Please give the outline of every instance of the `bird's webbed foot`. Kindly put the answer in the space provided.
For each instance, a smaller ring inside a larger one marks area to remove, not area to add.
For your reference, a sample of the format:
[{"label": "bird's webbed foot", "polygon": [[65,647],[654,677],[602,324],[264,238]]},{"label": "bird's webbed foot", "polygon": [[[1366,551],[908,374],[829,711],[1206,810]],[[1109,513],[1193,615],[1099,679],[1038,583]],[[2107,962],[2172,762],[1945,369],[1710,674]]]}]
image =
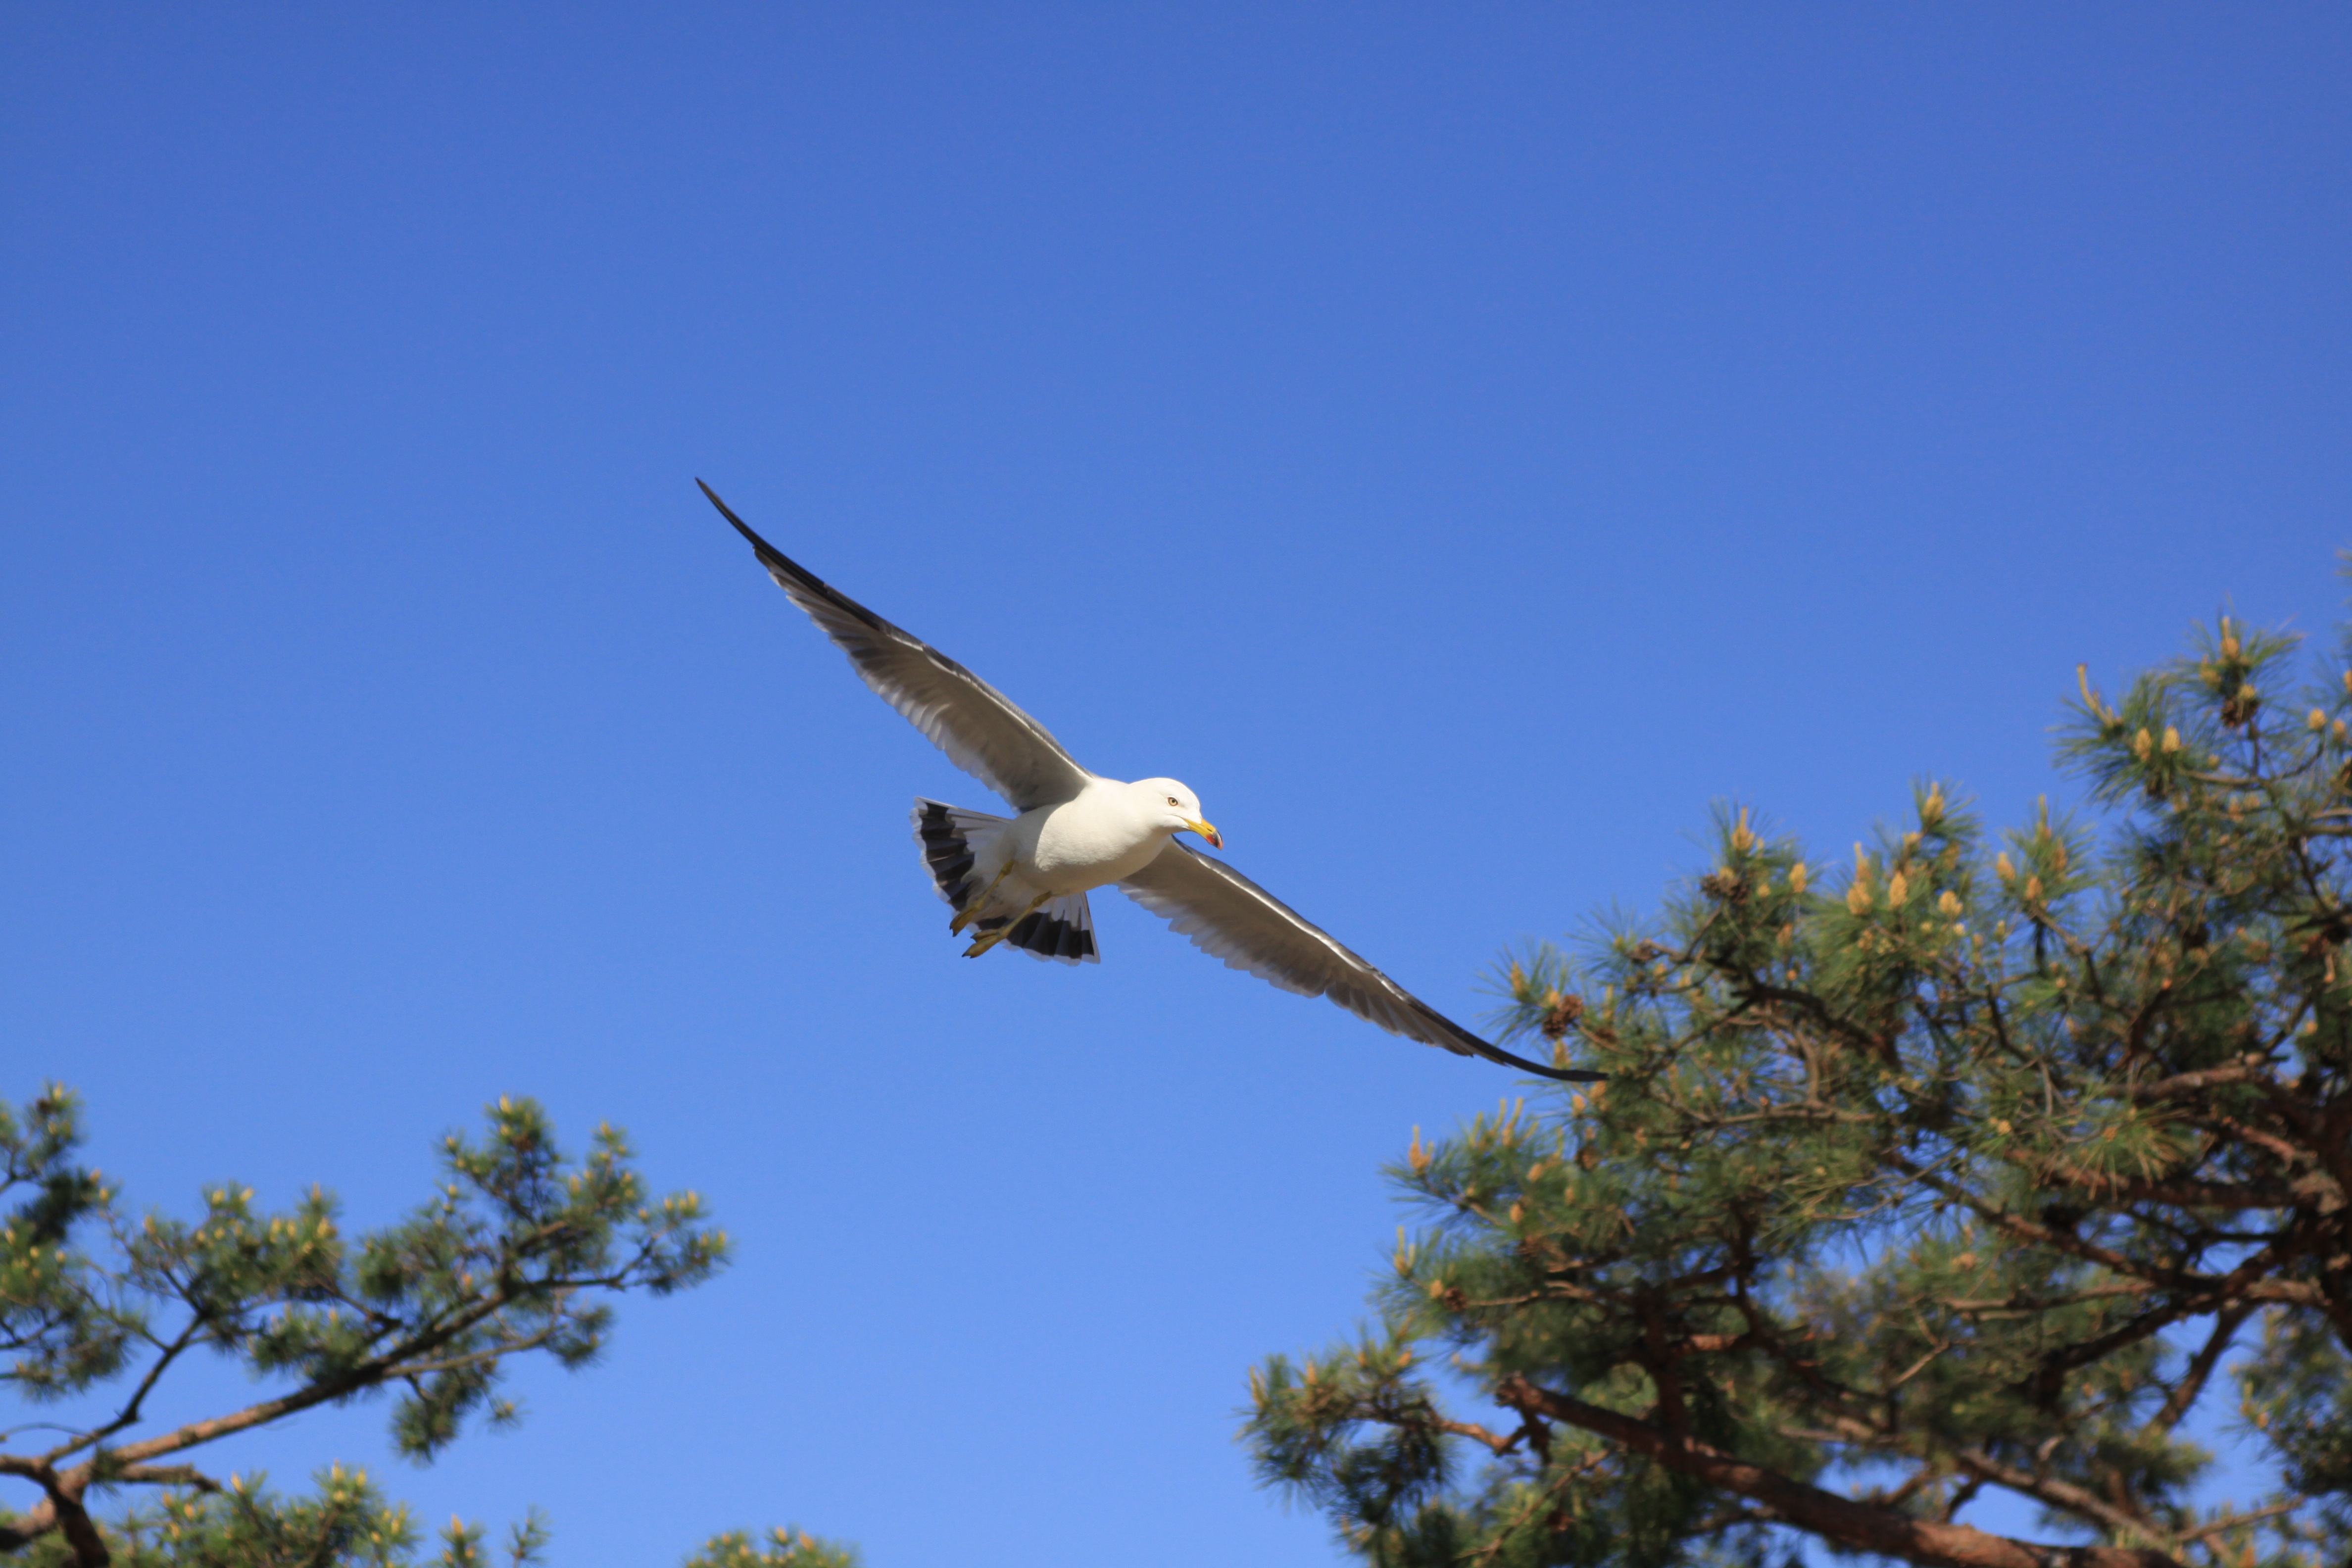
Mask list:
[{"label": "bird's webbed foot", "polygon": [[1003,942],[1018,922],[1045,905],[1054,896],[1049,892],[1040,894],[1017,915],[992,915],[975,922],[983,933],[962,954],[968,958],[980,956]]}]

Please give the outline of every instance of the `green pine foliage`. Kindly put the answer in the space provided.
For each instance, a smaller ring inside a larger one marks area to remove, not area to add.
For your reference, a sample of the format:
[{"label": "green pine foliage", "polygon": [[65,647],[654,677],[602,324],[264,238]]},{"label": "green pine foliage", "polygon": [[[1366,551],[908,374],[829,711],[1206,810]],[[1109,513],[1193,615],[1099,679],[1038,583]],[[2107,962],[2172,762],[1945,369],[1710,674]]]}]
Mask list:
[{"label": "green pine foliage", "polygon": [[735,1531],[714,1537],[686,1563],[683,1568],[858,1568],[860,1558],[855,1550],[843,1544],[818,1540],[792,1526],[772,1529],[763,1540],[755,1542],[747,1532]]},{"label": "green pine foliage", "polygon": [[[727,1244],[694,1194],[648,1194],[620,1131],[600,1126],[584,1158],[568,1159],[535,1102],[501,1098],[480,1137],[447,1136],[434,1196],[396,1225],[349,1237],[332,1195],[315,1188],[289,1207],[271,1212],[236,1184],[209,1189],[194,1218],[127,1212],[99,1173],[79,1163],[80,1109],[70,1092],[53,1086],[16,1114],[0,1108],[0,1385],[46,1415],[0,1436],[0,1474],[36,1488],[38,1500],[22,1513],[0,1514],[0,1553],[34,1565],[272,1568],[278,1564],[515,1568],[542,1561],[548,1529],[533,1513],[495,1545],[484,1529],[454,1520],[427,1559],[405,1507],[387,1500],[364,1472],[331,1465],[301,1497],[278,1496],[257,1476],[214,1475],[203,1463],[207,1446],[318,1405],[391,1393],[394,1447],[420,1462],[440,1454],[470,1423],[510,1424],[519,1413],[499,1392],[510,1357],[542,1354],[574,1369],[594,1358],[612,1327],[612,1298],[637,1290],[660,1295],[705,1282],[725,1263]],[[173,1368],[202,1351],[238,1362],[266,1391],[240,1409],[158,1430],[145,1417],[151,1394]],[[98,1505],[110,1496],[124,1505],[110,1518]]]},{"label": "green pine foliage", "polygon": [[82,1168],[68,1157],[79,1140],[79,1103],[69,1091],[53,1085],[16,1116],[0,1101],[0,1201],[11,1204],[0,1224],[0,1353],[14,1358],[5,1377],[22,1397],[34,1400],[59,1397],[114,1373],[121,1367],[131,1326],[100,1298],[83,1289],[80,1268],[67,1247],[73,1228],[100,1210],[106,1199],[97,1173]]},{"label": "green pine foliage", "polygon": [[[2093,822],[2036,813],[1997,840],[1944,784],[1920,785],[1908,817],[1832,866],[1739,809],[1717,822],[1713,865],[1673,893],[1654,922],[1618,921],[1573,954],[1539,947],[1498,976],[1511,1028],[1611,1081],[1480,1117],[1450,1139],[1413,1142],[1391,1175],[1423,1218],[1388,1260],[1375,1328],[1327,1352],[1263,1363],[1246,1430],[1264,1478],[1313,1501],[1361,1558],[1383,1565],[1792,1563],[1802,1539],[1914,1562],[2031,1567],[2063,1543],[2082,1564],[2340,1564],[2352,1536],[2352,954],[2351,671],[2286,703],[2294,642],[2222,621],[2183,661],[2144,677],[2113,707],[2083,681],[2061,754],[2089,781]],[[2216,1464],[2185,1424],[2232,1418],[2222,1385],[2236,1382],[2236,1417],[2276,1468],[2271,1492],[2200,1507],[2190,1492]],[[1966,1510],[1990,1488],[2038,1504],[2042,1535],[2029,1542],[1969,1527]]]},{"label": "green pine foliage", "polygon": [[[408,1508],[387,1500],[364,1472],[335,1465],[317,1476],[310,1496],[287,1500],[269,1490],[265,1475],[232,1476],[219,1491],[166,1491],[110,1522],[109,1543],[116,1568],[527,1568],[547,1563],[548,1525],[535,1511],[509,1531],[495,1550],[484,1527],[453,1519],[437,1535],[438,1549],[430,1558],[418,1556],[419,1535]],[[36,1568],[76,1568],[76,1551],[54,1532],[34,1540],[22,1560]]]}]

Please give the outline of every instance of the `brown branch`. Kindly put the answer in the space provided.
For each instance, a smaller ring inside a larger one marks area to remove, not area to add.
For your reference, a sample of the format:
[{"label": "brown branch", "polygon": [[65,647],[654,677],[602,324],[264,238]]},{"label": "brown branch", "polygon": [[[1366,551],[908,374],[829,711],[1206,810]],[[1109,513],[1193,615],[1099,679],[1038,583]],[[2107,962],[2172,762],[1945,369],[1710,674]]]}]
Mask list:
[{"label": "brown branch", "polygon": [[2132,1100],[2165,1100],[2172,1096],[2186,1096],[2202,1089],[2214,1089],[2221,1084],[2252,1084],[2271,1076],[2257,1063],[2233,1063],[2226,1068],[2207,1068],[2200,1072],[2183,1072],[2151,1084],[2136,1084],[2131,1090]]},{"label": "brown branch", "polygon": [[1896,1377],[1887,1385],[1886,1393],[1891,1409],[1893,1405],[1892,1395],[1903,1386],[1953,1348],[1949,1342],[1938,1341],[1927,1352],[1918,1358],[1910,1367]]},{"label": "brown branch", "polygon": [[50,1465],[9,1455],[5,1472],[34,1479],[42,1489],[45,1500],[13,1526],[0,1529],[0,1548],[11,1552],[54,1529],[62,1533],[79,1568],[106,1568],[111,1558],[103,1538],[81,1502],[88,1478],[60,1477]]},{"label": "brown branch", "polygon": [[2158,1550],[2112,1547],[2063,1547],[2019,1541],[1960,1525],[1921,1519],[1898,1510],[1874,1506],[1801,1481],[1688,1438],[1677,1438],[1639,1420],[1539,1387],[1515,1374],[1496,1388],[1497,1401],[1515,1409],[1537,1412],[1612,1440],[1667,1468],[1771,1509],[1789,1522],[1838,1544],[1939,1568],[2179,1568],[2179,1560]]},{"label": "brown branch", "polygon": [[2005,1465],[1979,1448],[1958,1451],[1953,1458],[1969,1473],[2053,1507],[2095,1521],[2125,1540],[2137,1535],[2148,1539],[2161,1539],[2144,1521],[2077,1486]]},{"label": "brown branch", "polygon": [[8,1523],[0,1523],[0,1552],[14,1552],[57,1528],[58,1522],[54,1507],[46,1497],[41,1501]]},{"label": "brown branch", "polygon": [[1825,1001],[1812,994],[1761,982],[1741,974],[1729,977],[1744,993],[1743,1003],[1759,999],[1777,1002],[1811,1017],[1821,1026],[1873,1053],[1885,1055],[1885,1042],[1877,1036],[1835,1013]]},{"label": "brown branch", "polygon": [[[1556,1507],[1554,1500],[1571,1484],[1598,1469],[1609,1457],[1606,1449],[1590,1456],[1571,1468],[1555,1474],[1539,1489],[1533,1490],[1515,1518],[1501,1529],[1468,1561],[1493,1562],[1507,1548],[1512,1535],[1540,1513]],[[1522,1411],[1522,1419],[1528,1428],[1542,1430],[1541,1419]],[[1536,1445],[1549,1463],[1548,1443]]]},{"label": "brown branch", "polygon": [[135,1464],[122,1467],[108,1475],[110,1483],[126,1482],[173,1487],[186,1487],[201,1492],[216,1492],[222,1489],[222,1485],[192,1465],[160,1466]]},{"label": "brown branch", "polygon": [[2150,1423],[2150,1431],[2160,1434],[2170,1431],[2194,1404],[2236,1331],[2252,1311],[2251,1306],[2238,1305],[2222,1310],[2210,1335],[2196,1355],[2161,1409]]},{"label": "brown branch", "polygon": [[2126,1296],[2144,1296],[2153,1293],[2158,1287],[2147,1281],[2135,1279],[2090,1288],[2080,1291],[2048,1297],[2035,1297],[2014,1294],[2006,1298],[1937,1298],[1941,1304],[1952,1310],[1966,1312],[2005,1311],[2023,1315],[2059,1309],[2088,1301]]},{"label": "brown branch", "polygon": [[2193,1298],[2163,1305],[2129,1320],[2110,1331],[2085,1342],[2062,1346],[2043,1353],[2037,1372],[2021,1386],[2048,1405],[2054,1405],[2065,1374],[2105,1360],[2109,1354],[2147,1339],[2184,1318],[2199,1315],[2205,1305]]},{"label": "brown branch", "polygon": [[1436,1429],[1475,1440],[1486,1446],[1497,1456],[1507,1454],[1516,1447],[1526,1435],[1527,1428],[1523,1426],[1520,1431],[1507,1436],[1496,1433],[1478,1424],[1456,1421],[1444,1416],[1431,1415],[1425,1418]]},{"label": "brown branch", "polygon": [[2208,1110],[2191,1113],[2192,1122],[2215,1128],[2241,1140],[2267,1151],[2284,1165],[2291,1169],[2314,1158],[2311,1152],[2273,1133],[2244,1124],[2233,1118]]},{"label": "brown branch", "polygon": [[1822,1373],[1819,1361],[1801,1356],[1779,1327],[1751,1298],[1742,1295],[1732,1303],[1748,1323],[1748,1336],[1776,1363],[1834,1406],[1868,1397]]},{"label": "brown branch", "polygon": [[49,1496],[57,1516],[58,1529],[74,1552],[78,1568],[105,1568],[111,1561],[110,1552],[95,1522],[82,1505],[79,1495],[59,1489],[51,1490]]},{"label": "brown branch", "polygon": [[175,1361],[200,1338],[209,1321],[201,1313],[196,1313],[167,1345],[158,1342],[159,1355],[153,1364],[148,1369],[131,1395],[112,1420],[79,1436],[73,1445],[51,1452],[47,1457],[53,1460],[83,1447],[101,1443],[107,1437],[139,1422],[145,1400]]},{"label": "brown branch", "polygon": [[1951,1521],[1959,1510],[1974,1499],[1987,1483],[1982,1477],[1971,1476],[1957,1487],[1942,1506],[1941,1518],[1946,1522]]},{"label": "brown branch", "polygon": [[1648,1373],[1658,1396],[1657,1413],[1670,1431],[1679,1436],[1688,1433],[1688,1419],[1682,1393],[1681,1379],[1674,1369],[1673,1357],[1669,1354],[1660,1304],[1653,1294],[1644,1290],[1639,1308],[1643,1328],[1643,1350],[1634,1357]]},{"label": "brown branch", "polygon": [[134,1463],[213,1441],[342,1397],[389,1379],[391,1373],[376,1371],[375,1363],[338,1378],[315,1383],[275,1399],[259,1402],[226,1415],[189,1423],[155,1437],[102,1452],[99,1458]]},{"label": "brown branch", "polygon": [[2151,1267],[2109,1248],[2032,1223],[1898,1152],[1888,1155],[1885,1163],[1930,1188],[1949,1202],[1966,1207],[2011,1237],[2063,1250],[2125,1275],[2149,1279],[2173,1286],[2218,1284],[2218,1277],[2188,1275],[2178,1269]]},{"label": "brown branch", "polygon": [[2222,1531],[2293,1511],[2305,1500],[2289,1499],[2244,1513],[2229,1515],[2194,1530],[2182,1537],[2185,1542],[2196,1543]]},{"label": "brown branch", "polygon": [[[2347,1117],[2352,1114],[2352,1106],[2339,1101],[2332,1110],[2317,1115],[2292,1090],[2267,1077],[2261,1082],[2273,1110],[2310,1143],[2312,1158],[2333,1176],[2340,1191],[2352,1190],[2352,1149],[2347,1148]],[[2306,998],[2297,1016],[2312,1008],[2311,999]]]},{"label": "brown branch", "polygon": [[2092,1170],[2061,1160],[2034,1161],[2033,1167],[2045,1184],[2082,1187],[2105,1203],[2122,1205],[2149,1202],[2184,1208],[2247,1209],[2282,1209],[2294,1206],[2298,1196],[2289,1184],[2279,1182],[2214,1183],[2189,1177],[2157,1180],[2129,1177]]},{"label": "brown branch", "polygon": [[1722,1511],[1694,1522],[1688,1528],[1692,1534],[1711,1534],[1743,1526],[1759,1526],[1784,1522],[1775,1511],[1759,1506],[1756,1508],[1727,1507]]},{"label": "brown branch", "polygon": [[[519,1302],[513,1295],[495,1292],[339,1376],[309,1384],[279,1398],[259,1402],[226,1415],[189,1423],[155,1437],[110,1450],[115,1460],[137,1462],[188,1448],[341,1398],[367,1388],[417,1373],[474,1364],[539,1348],[558,1331],[552,1323],[528,1334],[503,1333],[493,1344],[436,1363],[419,1360]],[[539,1282],[528,1293],[541,1297],[567,1295],[584,1284],[614,1288],[618,1275]]]}]

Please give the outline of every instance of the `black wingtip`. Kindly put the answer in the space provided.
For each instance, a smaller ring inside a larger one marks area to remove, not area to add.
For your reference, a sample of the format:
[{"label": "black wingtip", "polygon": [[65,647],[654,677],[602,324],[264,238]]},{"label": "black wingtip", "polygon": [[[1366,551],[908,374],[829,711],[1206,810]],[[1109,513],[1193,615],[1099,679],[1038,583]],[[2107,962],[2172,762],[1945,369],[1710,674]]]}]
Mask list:
[{"label": "black wingtip", "polygon": [[[740,518],[708,484],[698,477],[695,482],[713,506],[752,545],[756,559],[781,581],[788,576],[796,589],[821,596],[838,609],[878,631],[903,638],[906,635],[862,605],[834,589],[772,545]],[[934,652],[931,657],[935,659],[942,658]]]},{"label": "black wingtip", "polygon": [[1423,1005],[1417,1005],[1420,1012],[1444,1034],[1444,1039],[1433,1041],[1463,1055],[1474,1055],[1503,1066],[1511,1067],[1553,1081],[1574,1083],[1606,1081],[1607,1074],[1589,1070],[1556,1068],[1539,1064],[1494,1044]]},{"label": "black wingtip", "polygon": [[1582,1069],[1567,1069],[1546,1067],[1490,1044],[1481,1042],[1483,1049],[1478,1053],[1501,1065],[1507,1065],[1554,1081],[1578,1083],[1607,1081],[1608,1074]]},{"label": "black wingtip", "polygon": [[695,481],[706,497],[718,510],[753,547],[762,557],[781,554],[739,517],[708,484],[698,477]]}]

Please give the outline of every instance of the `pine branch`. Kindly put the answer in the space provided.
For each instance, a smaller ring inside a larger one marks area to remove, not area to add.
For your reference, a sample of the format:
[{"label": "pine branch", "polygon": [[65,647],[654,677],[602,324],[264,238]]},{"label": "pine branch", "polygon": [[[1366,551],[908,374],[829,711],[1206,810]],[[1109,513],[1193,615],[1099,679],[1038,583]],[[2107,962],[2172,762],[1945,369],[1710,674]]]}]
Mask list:
[{"label": "pine branch", "polygon": [[1532,1411],[1609,1439],[1675,1471],[1769,1508],[1794,1524],[1854,1550],[1875,1552],[1935,1568],[2181,1568],[2178,1558],[2152,1548],[2064,1547],[2022,1542],[1854,1500],[1609,1410],[1545,1389],[1515,1375],[1496,1387],[1497,1400],[1517,1410]]}]

